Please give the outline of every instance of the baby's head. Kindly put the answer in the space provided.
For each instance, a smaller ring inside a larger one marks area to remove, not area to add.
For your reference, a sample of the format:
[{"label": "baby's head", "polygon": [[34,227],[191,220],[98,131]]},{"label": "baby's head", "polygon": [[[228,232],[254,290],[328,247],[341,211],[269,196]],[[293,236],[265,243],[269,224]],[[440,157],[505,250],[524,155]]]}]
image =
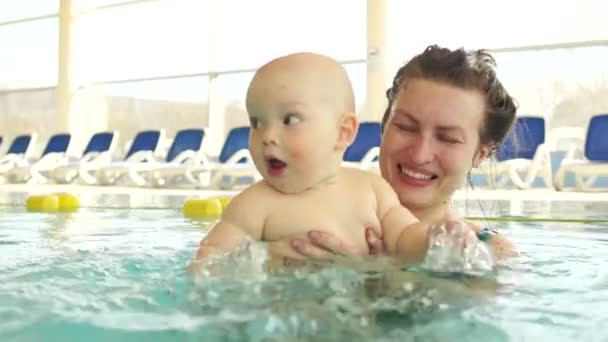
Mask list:
[{"label": "baby's head", "polygon": [[336,174],[339,169],[345,148],[353,141],[358,128],[358,122],[354,113],[355,107],[352,86],[344,68],[336,61],[326,56],[310,53],[298,53],[277,58],[262,66],[255,74],[247,92],[246,105],[251,125],[249,148],[257,169],[269,184],[282,193],[296,193],[311,188]]}]

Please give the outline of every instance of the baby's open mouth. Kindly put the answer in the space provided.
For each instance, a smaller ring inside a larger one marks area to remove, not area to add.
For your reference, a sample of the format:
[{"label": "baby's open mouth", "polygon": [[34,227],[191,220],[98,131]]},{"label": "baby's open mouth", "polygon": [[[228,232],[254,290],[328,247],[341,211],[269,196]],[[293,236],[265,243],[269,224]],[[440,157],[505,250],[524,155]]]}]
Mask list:
[{"label": "baby's open mouth", "polygon": [[273,157],[267,157],[269,158],[265,158],[268,168],[269,174],[274,175],[278,175],[282,174],[285,169],[287,165],[285,162],[277,158]]}]

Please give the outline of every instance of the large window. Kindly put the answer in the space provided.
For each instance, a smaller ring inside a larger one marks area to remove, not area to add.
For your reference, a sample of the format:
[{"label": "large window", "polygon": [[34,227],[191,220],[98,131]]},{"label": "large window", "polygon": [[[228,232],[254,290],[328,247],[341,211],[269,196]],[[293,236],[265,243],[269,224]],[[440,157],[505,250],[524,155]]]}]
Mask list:
[{"label": "large window", "polygon": [[169,1],[154,1],[114,7],[87,12],[78,18],[79,39],[75,43],[82,66],[79,72],[83,74],[81,79],[84,84],[108,81],[206,72],[208,68],[208,7],[209,1],[189,0],[173,0]]},{"label": "large window", "polygon": [[72,0],[72,4],[75,5],[77,9],[87,10],[93,8],[108,6],[125,4],[137,2],[153,1],[155,0]]},{"label": "large window", "polygon": [[327,54],[339,60],[364,60],[366,51],[365,14],[365,0],[339,0],[286,1],[272,0],[246,1],[238,0],[166,0],[143,2],[106,8],[83,13],[78,20],[81,39],[76,43],[82,60],[83,83],[90,83],[164,75],[171,75],[253,69],[279,55],[297,51],[311,51]]},{"label": "large window", "polygon": [[26,88],[56,85],[57,79],[58,51],[58,18],[50,18],[28,22],[0,26],[0,73],[0,90],[5,89]]},{"label": "large window", "polygon": [[37,133],[40,141],[48,139],[48,133],[58,130],[59,124],[56,119],[55,111],[58,56],[58,0],[24,0],[22,1],[4,1],[0,4],[0,129],[5,142],[1,148],[4,152],[14,136],[24,133]]},{"label": "large window", "polygon": [[59,7],[59,0],[20,0],[16,1],[6,0],[1,2],[0,3],[0,23],[37,17],[57,14]]},{"label": "large window", "polygon": [[555,49],[493,53],[497,60],[499,76],[509,91],[516,98],[520,105],[519,114],[527,114],[542,115],[548,118],[550,127],[573,126],[585,127],[591,115],[608,112],[608,46],[591,46]]},{"label": "large window", "polygon": [[275,57],[292,52],[307,51],[326,54],[341,61],[366,59],[366,0],[319,0],[297,1],[269,0],[244,1],[238,0],[224,0],[215,2],[212,23],[216,49],[214,59],[214,69],[219,70],[246,69],[255,68]]},{"label": "large window", "polygon": [[55,88],[43,88],[18,91],[0,91],[0,133],[3,137],[3,142],[0,151],[5,151],[12,140],[15,136],[25,133],[36,133],[38,136],[38,141],[39,149],[34,151],[34,156],[39,157],[42,148],[41,144],[45,144],[50,134],[58,131],[60,125],[55,114]]},{"label": "large window", "polygon": [[180,128],[204,128],[208,126],[208,77],[204,76],[180,78],[129,82],[114,84],[107,84],[85,87],[76,93],[75,110],[81,115],[94,120],[99,117],[104,117],[109,128],[120,130],[119,148],[116,152],[116,156],[124,156],[125,149],[135,134],[140,131],[145,129],[164,128],[168,137],[172,137]]},{"label": "large window", "polygon": [[397,64],[417,53],[429,44],[437,44],[452,48],[463,47],[470,49],[475,48],[495,49],[499,48],[608,39],[608,25],[603,25],[608,7],[608,2],[601,0],[583,0],[579,1],[561,0],[517,0],[503,1],[469,0],[449,1],[435,0],[391,1],[390,6],[387,33],[394,49],[391,53],[392,63]]},{"label": "large window", "polygon": [[[77,0],[78,6],[85,9],[112,4],[118,5],[82,11],[76,18],[73,58],[77,61],[76,77],[78,85],[84,88],[75,95],[79,115],[90,115],[102,108],[109,128],[119,127],[126,137],[145,127],[167,128],[169,134],[182,127],[210,127],[209,115],[215,118],[214,128],[224,127],[226,131],[215,135],[219,137],[233,126],[248,124],[244,106],[245,93],[254,69],[273,58],[296,51],[309,51],[327,54],[341,61],[349,61],[345,65],[352,79],[359,104],[365,100],[365,26],[366,0],[305,1],[259,0],[254,1],[232,0],[170,0],[119,2],[111,0]],[[195,75],[217,73],[213,89],[209,95],[209,78]]]}]

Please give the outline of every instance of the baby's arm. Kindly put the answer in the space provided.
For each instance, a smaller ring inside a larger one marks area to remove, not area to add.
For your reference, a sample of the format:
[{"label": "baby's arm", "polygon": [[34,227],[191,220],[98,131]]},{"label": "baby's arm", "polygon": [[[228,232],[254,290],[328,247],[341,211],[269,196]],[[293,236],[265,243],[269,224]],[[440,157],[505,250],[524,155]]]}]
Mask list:
[{"label": "baby's arm", "polygon": [[401,205],[397,195],[388,182],[380,177],[376,177],[373,182],[373,185],[377,200],[378,208],[378,217],[380,218],[383,234],[383,238],[387,252],[391,255],[402,257],[409,262],[416,263],[424,261],[428,247],[428,224],[421,223],[409,210]]},{"label": "baby's arm", "polygon": [[213,254],[223,253],[232,251],[241,244],[244,240],[248,239],[260,240],[262,236],[265,215],[263,209],[259,204],[265,202],[260,198],[264,196],[253,188],[248,188],[233,198],[225,208],[222,214],[221,220],[212,228],[201,242],[196,255],[196,259],[201,259]]}]

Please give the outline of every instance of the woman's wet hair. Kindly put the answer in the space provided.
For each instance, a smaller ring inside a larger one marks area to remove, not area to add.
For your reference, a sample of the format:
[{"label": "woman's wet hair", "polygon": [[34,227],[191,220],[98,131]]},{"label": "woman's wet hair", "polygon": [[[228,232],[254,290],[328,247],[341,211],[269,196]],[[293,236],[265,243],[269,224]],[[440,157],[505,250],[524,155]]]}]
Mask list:
[{"label": "woman's wet hair", "polygon": [[462,48],[455,50],[440,47],[436,45],[428,47],[420,54],[411,59],[399,69],[393,80],[392,86],[386,92],[388,103],[382,121],[382,129],[389,118],[393,102],[400,90],[408,79],[422,79],[434,81],[469,90],[478,90],[483,96],[485,100],[485,110],[479,134],[481,145],[490,144],[493,153],[504,139],[515,121],[517,106],[515,100],[511,97],[498,79],[496,73],[496,62],[490,53],[484,50],[475,50],[467,51]]}]

